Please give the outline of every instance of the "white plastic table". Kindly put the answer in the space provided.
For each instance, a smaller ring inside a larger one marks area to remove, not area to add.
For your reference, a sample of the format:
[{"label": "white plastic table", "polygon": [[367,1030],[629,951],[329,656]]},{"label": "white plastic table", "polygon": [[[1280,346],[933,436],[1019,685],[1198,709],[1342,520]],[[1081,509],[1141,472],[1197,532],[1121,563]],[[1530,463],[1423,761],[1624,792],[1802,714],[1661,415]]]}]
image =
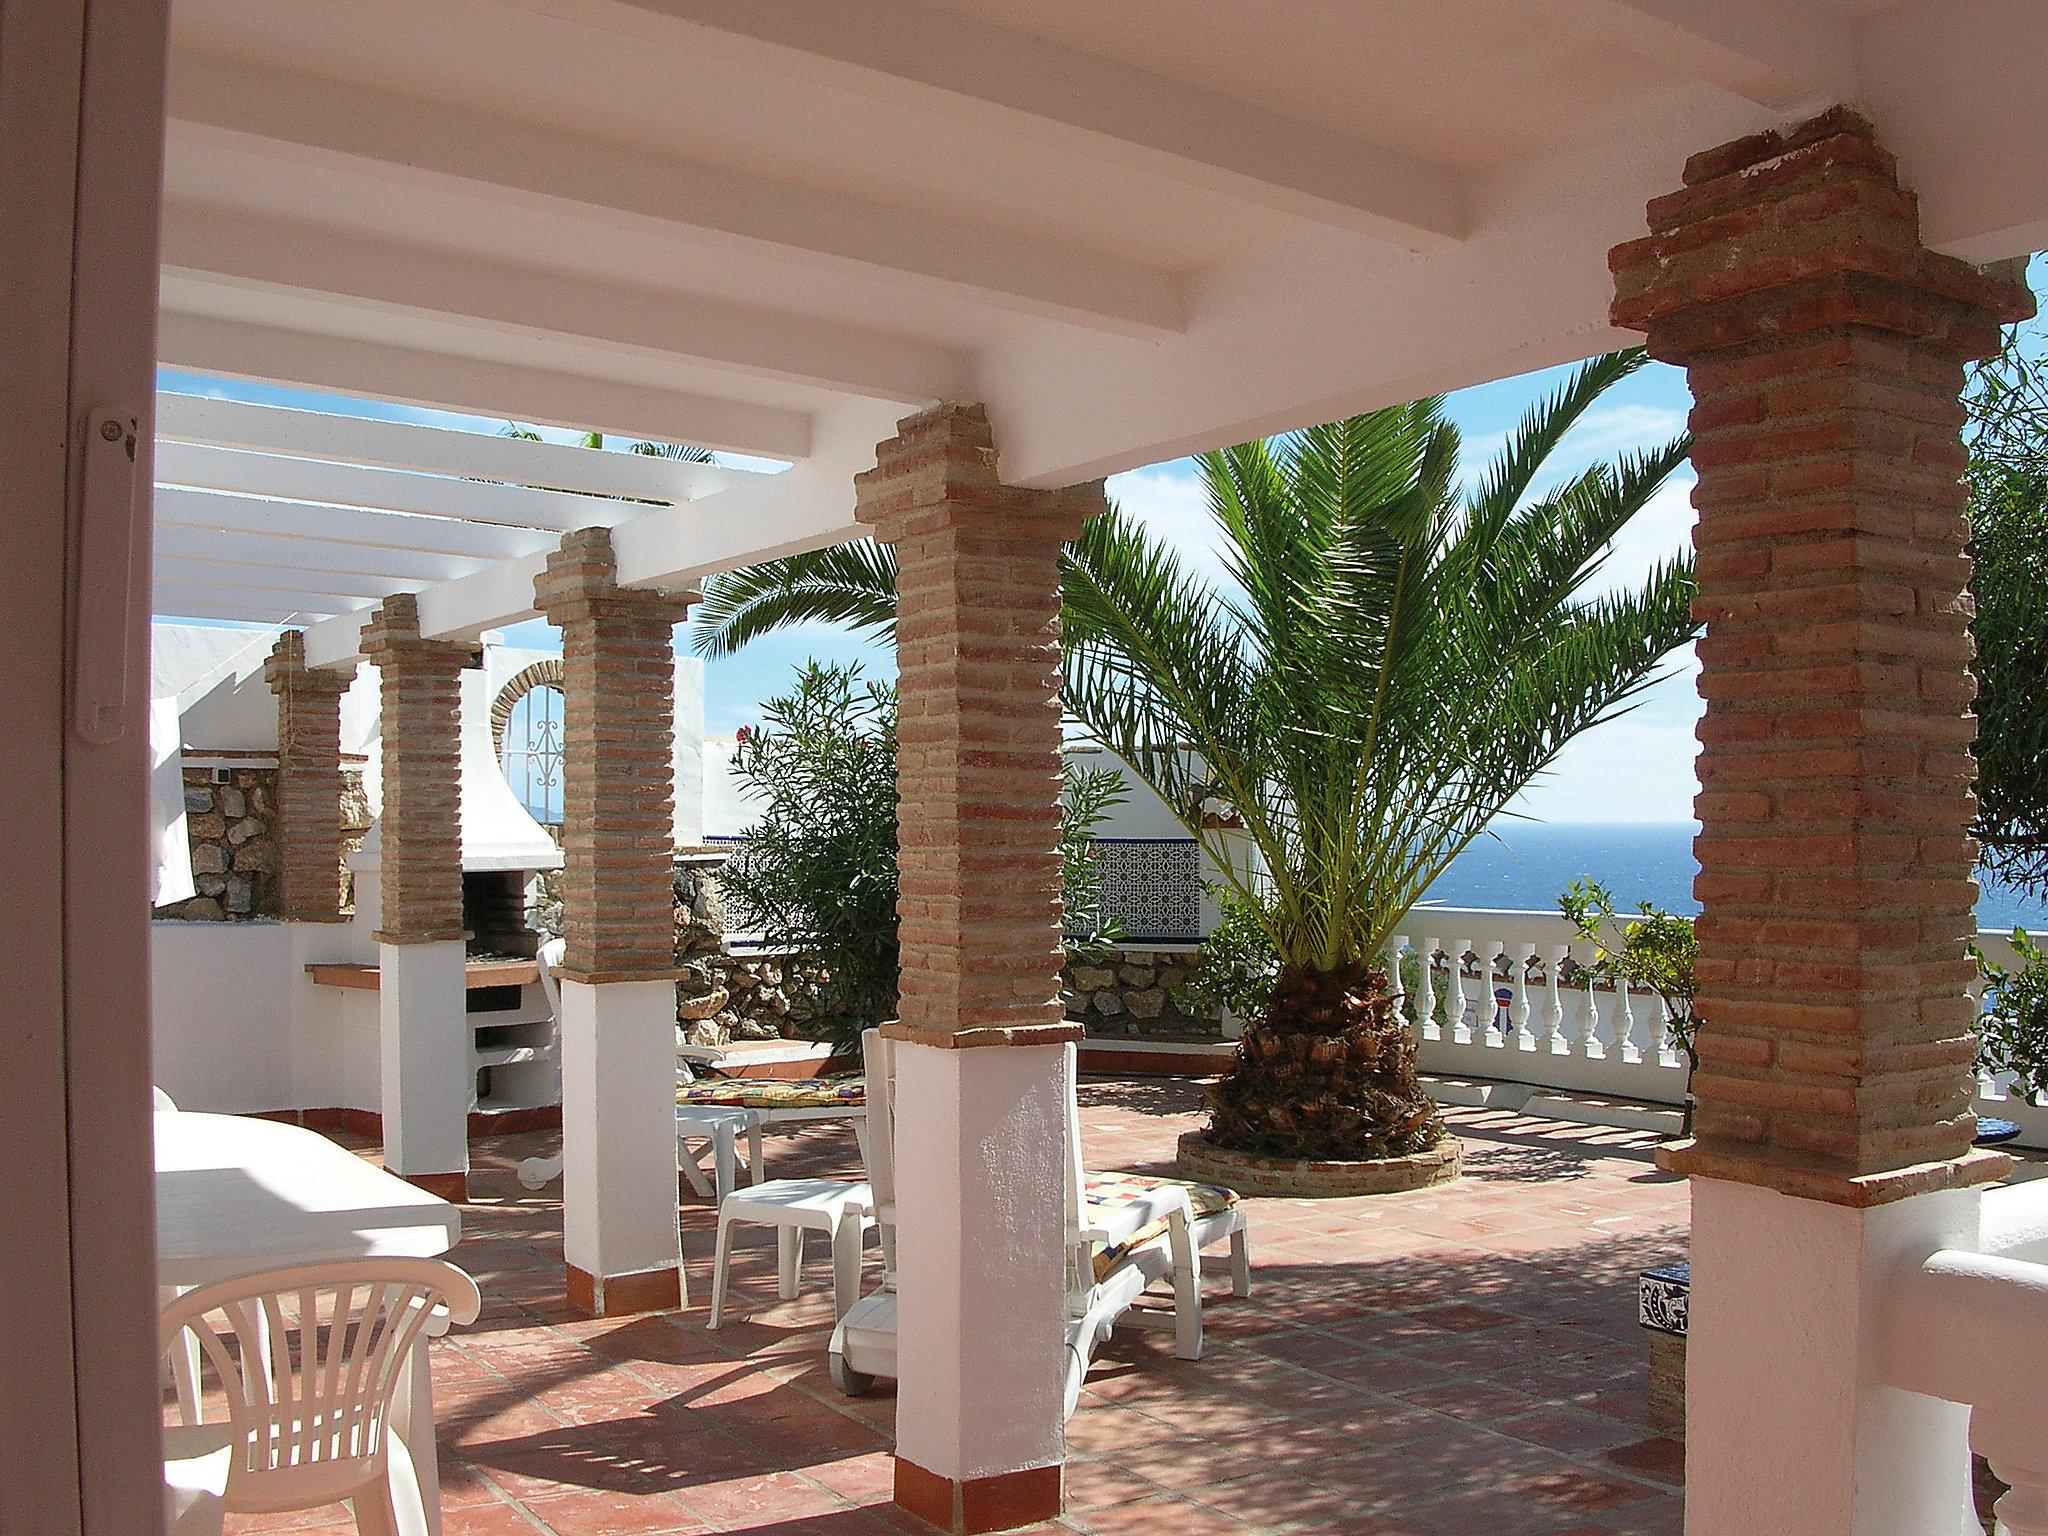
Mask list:
[{"label": "white plastic table", "polygon": [[[460,1236],[460,1208],[377,1168],[315,1132],[276,1122],[230,1115],[161,1111],[155,1117],[158,1283],[185,1288],[288,1264],[370,1256],[436,1257],[454,1247]],[[424,1340],[414,1349],[406,1387],[394,1405],[394,1427],[410,1451],[432,1530],[441,1529],[429,1355]]]}]

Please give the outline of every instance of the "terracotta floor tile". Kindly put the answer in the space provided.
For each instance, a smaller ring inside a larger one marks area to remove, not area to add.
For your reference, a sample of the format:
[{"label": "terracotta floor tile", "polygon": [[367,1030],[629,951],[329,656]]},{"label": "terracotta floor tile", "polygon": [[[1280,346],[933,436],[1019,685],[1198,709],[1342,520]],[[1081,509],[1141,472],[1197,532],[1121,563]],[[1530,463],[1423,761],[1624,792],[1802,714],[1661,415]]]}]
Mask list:
[{"label": "terracotta floor tile", "polygon": [[644,1536],[648,1533],[703,1532],[709,1528],[686,1513],[674,1500],[663,1494],[633,1495],[605,1492],[574,1492],[527,1500],[524,1507],[554,1536]]},{"label": "terracotta floor tile", "polygon": [[[1251,1201],[1256,1294],[1240,1302],[1212,1275],[1203,1361],[1176,1361],[1167,1337],[1125,1328],[1102,1350],[1070,1429],[1069,1513],[1041,1536],[1682,1536],[1682,1448],[1648,1429],[1646,1354],[1633,1318],[1635,1273],[1686,1252],[1687,1188],[1650,1165],[1651,1137],[1456,1108],[1448,1115],[1465,1145],[1466,1178],[1430,1191],[1336,1201]],[[558,1192],[526,1193],[510,1173],[521,1158],[555,1151],[559,1136],[537,1132],[477,1142],[459,1261],[480,1277],[487,1298],[479,1323],[434,1344],[447,1536],[589,1536],[593,1533],[751,1531],[763,1536],[930,1536],[891,1504],[893,1386],[856,1401],[839,1397],[822,1367],[831,1314],[822,1261],[795,1303],[777,1301],[767,1232],[750,1232],[734,1266],[738,1316],[715,1333],[705,1326],[714,1213],[689,1200],[681,1210],[693,1307],[676,1313],[600,1321],[577,1316],[563,1298]],[[1200,1086],[1176,1081],[1084,1081],[1084,1136],[1094,1166],[1170,1172],[1174,1137],[1195,1122]],[[851,1136],[819,1128],[771,1144],[773,1172],[843,1177],[858,1165]],[[230,1521],[234,1533],[353,1529],[332,1510]]]}]

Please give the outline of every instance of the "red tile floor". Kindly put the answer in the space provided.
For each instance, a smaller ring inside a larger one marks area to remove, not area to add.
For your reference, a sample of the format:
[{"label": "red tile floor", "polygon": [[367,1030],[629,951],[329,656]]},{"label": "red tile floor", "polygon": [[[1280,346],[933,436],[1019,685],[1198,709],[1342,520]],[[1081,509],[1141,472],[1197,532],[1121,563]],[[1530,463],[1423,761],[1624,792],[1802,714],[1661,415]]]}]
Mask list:
[{"label": "red tile floor", "polygon": [[[1328,1532],[1364,1536],[1678,1536],[1682,1449],[1647,1424],[1645,1346],[1634,1319],[1635,1275],[1684,1253],[1686,1186],[1652,1166],[1650,1137],[1481,1110],[1448,1111],[1466,1150],[1463,1180],[1428,1192],[1335,1201],[1258,1200],[1252,1206],[1256,1290],[1248,1303],[1212,1291],[1205,1360],[1178,1363],[1159,1334],[1127,1329],[1100,1354],[1070,1431],[1066,1518],[1045,1530],[1115,1535]],[[727,1327],[706,1331],[712,1222],[708,1204],[683,1206],[692,1308],[607,1322],[577,1318],[562,1301],[558,1191],[524,1192],[510,1169],[557,1138],[531,1133],[478,1143],[459,1262],[481,1281],[487,1300],[479,1323],[434,1346],[447,1536],[709,1532],[812,1536],[929,1529],[894,1513],[888,1501],[893,1395],[846,1400],[825,1374],[829,1280],[819,1253],[798,1303],[776,1302],[769,1233],[740,1257]],[[1082,1085],[1089,1165],[1169,1172],[1175,1136],[1195,1122],[1198,1085],[1121,1079]],[[852,1167],[851,1134],[818,1127],[769,1143],[772,1174]],[[300,1517],[230,1520],[229,1531],[350,1531],[333,1509]]]}]

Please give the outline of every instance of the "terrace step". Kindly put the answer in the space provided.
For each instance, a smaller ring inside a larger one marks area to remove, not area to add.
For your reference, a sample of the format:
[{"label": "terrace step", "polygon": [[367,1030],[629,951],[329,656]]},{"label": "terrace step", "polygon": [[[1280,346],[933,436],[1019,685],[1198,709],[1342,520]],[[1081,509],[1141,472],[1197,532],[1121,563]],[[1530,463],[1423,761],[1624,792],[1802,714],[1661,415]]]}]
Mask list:
[{"label": "terrace step", "polygon": [[1681,1133],[1682,1113],[1677,1107],[1635,1100],[1536,1087],[1525,1084],[1473,1078],[1457,1078],[1423,1074],[1421,1082],[1439,1104],[1493,1108],[1571,1123],[1645,1131],[1670,1137]]}]

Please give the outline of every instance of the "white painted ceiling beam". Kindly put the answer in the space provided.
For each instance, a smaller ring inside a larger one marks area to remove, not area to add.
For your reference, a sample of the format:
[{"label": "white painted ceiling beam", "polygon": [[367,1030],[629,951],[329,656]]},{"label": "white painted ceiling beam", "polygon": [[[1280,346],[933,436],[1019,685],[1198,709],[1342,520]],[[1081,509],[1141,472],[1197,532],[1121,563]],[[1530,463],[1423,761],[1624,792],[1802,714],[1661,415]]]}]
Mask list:
[{"label": "white painted ceiling beam", "polygon": [[556,537],[549,533],[358,508],[336,507],[160,486],[154,492],[156,521],[204,529],[215,529],[433,553],[486,561],[513,557],[553,545]]},{"label": "white painted ceiling beam", "polygon": [[451,477],[431,476],[277,455],[217,449],[188,443],[159,442],[154,474],[158,485],[187,487],[257,496],[435,516],[508,527],[566,532],[585,527],[606,526],[647,509],[643,503]]},{"label": "white painted ceiling beam", "polygon": [[543,125],[202,54],[175,53],[168,104],[174,142],[261,142],[267,152],[433,185],[463,184],[504,201],[571,209],[580,217],[631,221],[724,242],[735,258],[795,254],[886,274],[926,291],[1119,335],[1158,339],[1181,332],[1185,320],[1178,276],[1114,256],[1079,251],[843,194],[768,179],[731,167],[700,164]]},{"label": "white painted ceiling beam", "polygon": [[[654,509],[612,527],[611,537],[621,585],[672,590],[687,589],[710,573],[845,541],[861,533],[853,517],[853,475],[873,465],[875,445],[894,433],[898,417],[885,406],[849,404],[820,418],[817,455],[780,474],[750,476],[732,488],[682,506]],[[473,638],[479,631],[533,617],[533,579],[544,567],[547,551],[539,550],[418,591],[421,633],[430,638]],[[357,657],[364,614],[349,613],[309,626],[305,642],[309,665],[332,666]]]},{"label": "white painted ceiling beam", "polygon": [[284,454],[345,464],[492,480],[508,485],[556,487],[585,494],[675,503],[737,482],[751,472],[709,464],[615,451],[596,452],[578,445],[534,441],[502,435],[159,391],[156,418],[158,440],[261,453]]},{"label": "white painted ceiling beam", "polygon": [[1455,170],[1092,54],[1054,44],[910,0],[835,0],[829,4],[792,4],[785,0],[608,0],[612,12],[686,25],[681,47],[809,74],[829,84],[928,107],[940,102],[1013,131],[1023,131],[1249,203],[1422,251],[1457,245],[1468,232]]},{"label": "white painted ceiling beam", "polygon": [[418,596],[418,612],[422,634],[441,639],[473,639],[483,630],[536,617],[534,582],[545,568],[547,555],[538,554],[496,564],[469,576],[423,589]]},{"label": "white painted ceiling beam", "polygon": [[587,276],[446,251],[249,211],[170,202],[163,209],[161,260],[166,269],[198,277],[341,298],[385,311],[453,319],[520,336],[570,338],[609,347],[656,352],[757,376],[914,405],[958,395],[968,371],[965,355],[915,339],[859,329],[829,319],[603,282]]},{"label": "white painted ceiling beam", "polygon": [[424,552],[367,546],[310,538],[275,536],[158,522],[153,531],[154,553],[224,565],[241,563],[323,573],[323,578],[344,575],[391,580],[409,589],[470,574],[480,566],[478,559]]},{"label": "white painted ceiling beam", "polygon": [[2038,0],[1917,0],[1868,17],[1858,40],[1863,89],[1859,100],[1900,162],[1902,178],[1918,196],[1923,236],[1931,245],[1965,260],[1982,263],[2048,250],[2048,186],[2041,169],[2048,161],[2048,112],[2043,111],[2039,80],[2043,28],[2048,12]]},{"label": "white painted ceiling beam", "polygon": [[875,465],[875,445],[895,434],[898,419],[884,408],[850,406],[818,420],[818,453],[782,474],[735,487],[687,507],[659,510],[614,527],[611,538],[622,585],[670,589],[689,589],[709,574],[843,542],[863,534],[854,517],[853,475]]},{"label": "white painted ceiling beam", "polygon": [[332,597],[376,602],[398,593],[413,590],[417,583],[385,577],[339,572],[323,566],[286,567],[243,562],[235,563],[157,553],[153,567],[155,583],[187,588],[210,585],[240,590],[301,592],[315,589]]},{"label": "white painted ceiling beam", "polygon": [[1590,40],[1647,57],[1764,107],[1790,112],[1801,107],[1857,99],[1857,72],[1852,37],[1844,23],[1796,0],[1539,0],[1563,25],[1584,31]]},{"label": "white painted ceiling beam", "polygon": [[195,586],[171,583],[155,585],[152,592],[152,613],[157,616],[233,620],[275,624],[321,621],[344,612],[350,603],[318,593],[268,592],[217,586]]},{"label": "white painted ceiling beam", "polygon": [[172,310],[159,316],[159,361],[165,366],[193,372],[300,387],[530,423],[613,432],[773,458],[796,459],[810,451],[810,416],[807,412],[592,376]]}]

